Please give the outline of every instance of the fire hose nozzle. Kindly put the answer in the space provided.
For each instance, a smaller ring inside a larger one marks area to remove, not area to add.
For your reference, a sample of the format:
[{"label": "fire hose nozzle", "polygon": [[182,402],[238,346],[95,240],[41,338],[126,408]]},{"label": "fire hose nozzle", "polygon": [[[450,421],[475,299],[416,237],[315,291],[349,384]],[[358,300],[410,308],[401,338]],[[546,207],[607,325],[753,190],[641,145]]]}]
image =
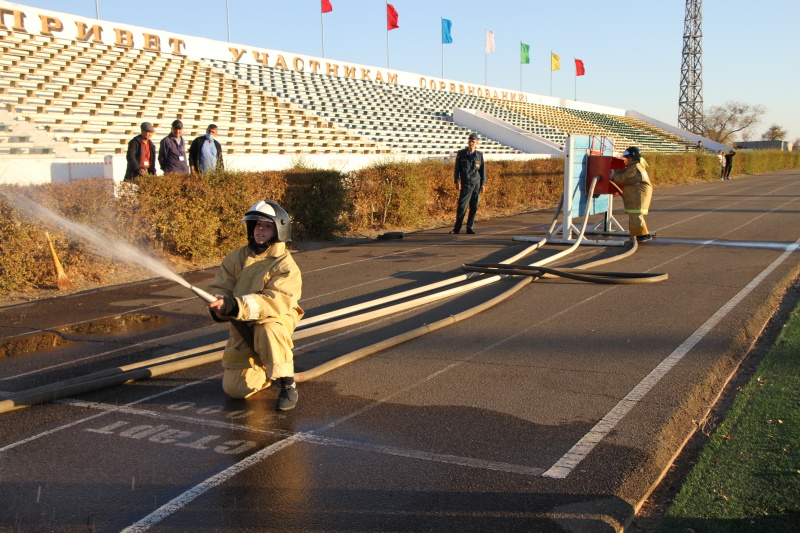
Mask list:
[{"label": "fire hose nozzle", "polygon": [[198,296],[202,299],[209,303],[217,301],[218,299],[216,296],[212,295],[205,291],[194,286],[188,287]]}]

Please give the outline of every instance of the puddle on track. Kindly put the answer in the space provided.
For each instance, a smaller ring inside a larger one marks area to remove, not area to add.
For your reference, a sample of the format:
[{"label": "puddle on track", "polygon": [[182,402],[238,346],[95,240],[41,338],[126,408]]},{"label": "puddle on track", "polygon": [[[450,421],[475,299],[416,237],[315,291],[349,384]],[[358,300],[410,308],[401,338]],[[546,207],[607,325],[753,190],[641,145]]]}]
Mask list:
[{"label": "puddle on track", "polygon": [[81,341],[83,336],[103,336],[134,335],[162,328],[173,323],[175,319],[156,315],[131,313],[79,324],[31,334],[0,342],[0,359],[63,347]]}]

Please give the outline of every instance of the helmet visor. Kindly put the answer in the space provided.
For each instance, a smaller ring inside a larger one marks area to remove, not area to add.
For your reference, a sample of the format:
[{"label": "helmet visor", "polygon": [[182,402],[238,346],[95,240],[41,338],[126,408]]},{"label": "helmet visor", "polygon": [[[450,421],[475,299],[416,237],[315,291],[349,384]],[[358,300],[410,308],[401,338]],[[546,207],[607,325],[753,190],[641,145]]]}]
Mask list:
[{"label": "helmet visor", "polygon": [[275,222],[273,217],[261,214],[252,213],[248,213],[243,217],[242,222],[253,221],[268,221],[274,224]]}]

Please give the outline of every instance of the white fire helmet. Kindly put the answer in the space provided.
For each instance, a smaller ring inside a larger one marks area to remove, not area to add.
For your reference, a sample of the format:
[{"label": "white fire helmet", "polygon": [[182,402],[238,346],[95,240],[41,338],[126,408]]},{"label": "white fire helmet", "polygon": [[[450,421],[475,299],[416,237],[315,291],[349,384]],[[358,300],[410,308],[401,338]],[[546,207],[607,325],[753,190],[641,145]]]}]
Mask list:
[{"label": "white fire helmet", "polygon": [[291,242],[292,238],[291,221],[288,214],[280,205],[273,201],[269,200],[262,200],[253,205],[247,212],[242,220],[247,225],[248,237],[251,240],[256,221],[270,220],[275,224],[276,230],[276,241],[283,242]]}]

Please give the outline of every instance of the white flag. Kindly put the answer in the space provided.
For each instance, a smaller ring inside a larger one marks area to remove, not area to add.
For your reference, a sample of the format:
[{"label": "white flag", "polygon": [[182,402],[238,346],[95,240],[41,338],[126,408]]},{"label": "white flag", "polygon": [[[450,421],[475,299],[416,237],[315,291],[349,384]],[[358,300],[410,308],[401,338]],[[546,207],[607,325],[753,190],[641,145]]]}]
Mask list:
[{"label": "white flag", "polygon": [[495,32],[487,30],[486,33],[486,54],[495,52],[495,40],[494,42]]}]

